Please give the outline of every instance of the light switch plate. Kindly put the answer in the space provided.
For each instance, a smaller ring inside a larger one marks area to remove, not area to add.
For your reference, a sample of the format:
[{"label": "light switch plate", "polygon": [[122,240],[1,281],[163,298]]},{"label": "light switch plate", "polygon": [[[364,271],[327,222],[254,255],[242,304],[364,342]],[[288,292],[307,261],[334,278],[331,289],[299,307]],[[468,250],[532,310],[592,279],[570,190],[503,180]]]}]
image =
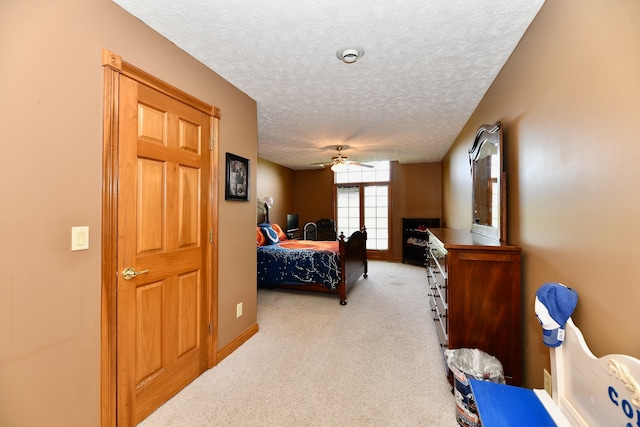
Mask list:
[{"label": "light switch plate", "polygon": [[545,369],[543,369],[544,384],[544,388],[547,393],[551,396],[552,396],[552,381],[551,374]]},{"label": "light switch plate", "polygon": [[237,308],[236,315],[237,318],[241,317],[243,313],[243,303],[241,302],[237,304]]},{"label": "light switch plate", "polygon": [[89,226],[77,226],[72,228],[71,249],[72,251],[85,250],[89,249]]}]

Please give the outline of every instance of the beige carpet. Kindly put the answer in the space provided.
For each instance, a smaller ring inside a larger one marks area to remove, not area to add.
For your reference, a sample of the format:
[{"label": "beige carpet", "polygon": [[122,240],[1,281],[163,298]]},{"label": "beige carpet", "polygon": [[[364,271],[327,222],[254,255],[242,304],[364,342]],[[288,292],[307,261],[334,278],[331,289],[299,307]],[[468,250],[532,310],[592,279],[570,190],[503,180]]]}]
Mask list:
[{"label": "beige carpet", "polygon": [[455,426],[455,405],[447,380],[427,300],[426,272],[420,267],[373,260],[370,264],[368,279],[361,278],[350,292],[347,306],[340,306],[337,296],[278,290],[260,290],[258,294],[258,313],[259,333],[212,369],[206,372],[140,424],[145,427],[168,426]]}]

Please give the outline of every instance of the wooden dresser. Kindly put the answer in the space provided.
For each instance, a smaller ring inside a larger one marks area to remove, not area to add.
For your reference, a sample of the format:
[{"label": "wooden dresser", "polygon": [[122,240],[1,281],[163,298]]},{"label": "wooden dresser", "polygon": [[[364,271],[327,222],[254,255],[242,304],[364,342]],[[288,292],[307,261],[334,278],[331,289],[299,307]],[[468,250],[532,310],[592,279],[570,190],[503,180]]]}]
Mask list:
[{"label": "wooden dresser", "polygon": [[429,301],[442,349],[477,348],[497,358],[503,364],[505,378],[508,384],[521,385],[522,380],[521,303],[521,247],[502,244],[495,240],[461,229],[434,228],[428,230],[427,272],[429,287]]}]

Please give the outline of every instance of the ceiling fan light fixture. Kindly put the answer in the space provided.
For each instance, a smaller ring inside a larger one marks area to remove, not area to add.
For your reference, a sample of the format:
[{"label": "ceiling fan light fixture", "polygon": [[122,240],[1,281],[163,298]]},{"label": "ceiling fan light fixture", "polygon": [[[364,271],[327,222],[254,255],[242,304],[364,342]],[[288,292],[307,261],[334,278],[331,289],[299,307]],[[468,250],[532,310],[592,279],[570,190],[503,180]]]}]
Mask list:
[{"label": "ceiling fan light fixture", "polygon": [[355,63],[357,61],[364,55],[364,49],[360,48],[343,48],[338,50],[336,53],[337,58],[346,63],[349,64]]},{"label": "ceiling fan light fixture", "polygon": [[348,164],[344,162],[341,161],[333,164],[330,169],[334,172],[343,172],[347,170],[348,168]]}]

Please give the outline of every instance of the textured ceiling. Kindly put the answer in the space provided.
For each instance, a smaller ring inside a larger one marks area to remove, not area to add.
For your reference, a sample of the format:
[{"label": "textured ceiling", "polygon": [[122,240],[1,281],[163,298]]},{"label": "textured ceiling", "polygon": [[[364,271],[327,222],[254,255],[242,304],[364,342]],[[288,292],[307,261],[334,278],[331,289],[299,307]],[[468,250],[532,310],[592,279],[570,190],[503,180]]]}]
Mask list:
[{"label": "textured ceiling", "polygon": [[[257,101],[258,107],[258,156],[293,169],[310,169],[312,163],[328,161],[335,153],[335,145],[346,146],[344,154],[355,161],[396,160],[404,163],[437,162],[441,160],[480,101],[544,2],[540,0],[334,0],[313,1],[269,0],[113,0],[118,4]],[[364,48],[365,55],[355,64],[345,64],[337,59],[335,51],[346,46]]]}]

